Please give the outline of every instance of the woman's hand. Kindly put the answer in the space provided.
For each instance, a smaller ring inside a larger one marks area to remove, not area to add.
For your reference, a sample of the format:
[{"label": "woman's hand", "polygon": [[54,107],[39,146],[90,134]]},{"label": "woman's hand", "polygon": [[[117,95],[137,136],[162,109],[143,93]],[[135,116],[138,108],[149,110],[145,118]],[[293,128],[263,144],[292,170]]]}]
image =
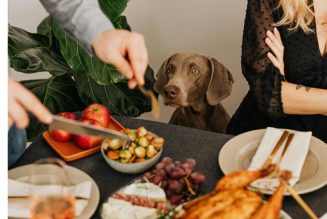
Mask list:
[{"label": "woman's hand", "polygon": [[130,32],[126,30],[117,30],[115,29],[102,32],[95,39],[92,44],[94,51],[98,58],[107,63],[114,65],[117,69],[120,72],[129,80],[128,85],[130,89],[135,88],[137,84],[144,85],[144,76],[148,63],[148,55],[143,36],[140,34],[134,32]]},{"label": "woman's hand", "polygon": [[270,52],[266,55],[276,68],[278,68],[281,74],[284,75],[284,48],[280,34],[277,28],[275,27],[273,31],[274,32],[272,32],[268,30],[266,34],[267,34],[267,39],[266,37],[265,42],[272,51],[273,53]]},{"label": "woman's hand", "polygon": [[19,83],[9,78],[8,79],[8,125],[10,128],[14,122],[17,128],[26,128],[29,123],[29,119],[27,111],[31,112],[34,115],[42,122],[48,124],[52,121],[52,117],[50,112],[48,110],[32,93]]}]

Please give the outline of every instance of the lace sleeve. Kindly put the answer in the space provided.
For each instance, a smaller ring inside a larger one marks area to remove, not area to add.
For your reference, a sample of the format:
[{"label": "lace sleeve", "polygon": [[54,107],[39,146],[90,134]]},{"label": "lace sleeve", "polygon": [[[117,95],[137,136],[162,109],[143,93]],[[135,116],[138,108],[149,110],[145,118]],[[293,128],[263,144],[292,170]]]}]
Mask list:
[{"label": "lace sleeve", "polygon": [[282,116],[283,112],[281,98],[281,82],[283,78],[278,69],[274,67],[267,57],[267,54],[270,50],[264,41],[266,37],[266,30],[273,30],[274,16],[273,18],[274,3],[269,0],[248,0],[243,36],[242,55],[242,71],[250,86],[250,90],[256,98],[258,106],[267,117],[271,119],[276,119]]}]

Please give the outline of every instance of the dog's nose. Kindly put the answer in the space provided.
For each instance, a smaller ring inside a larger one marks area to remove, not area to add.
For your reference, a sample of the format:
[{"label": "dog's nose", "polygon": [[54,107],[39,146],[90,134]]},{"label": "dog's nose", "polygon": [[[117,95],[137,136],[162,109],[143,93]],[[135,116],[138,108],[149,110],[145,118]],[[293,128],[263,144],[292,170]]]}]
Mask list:
[{"label": "dog's nose", "polygon": [[173,99],[177,97],[179,95],[180,91],[180,90],[177,86],[171,85],[167,86],[164,89],[164,93],[165,97],[169,99]]}]

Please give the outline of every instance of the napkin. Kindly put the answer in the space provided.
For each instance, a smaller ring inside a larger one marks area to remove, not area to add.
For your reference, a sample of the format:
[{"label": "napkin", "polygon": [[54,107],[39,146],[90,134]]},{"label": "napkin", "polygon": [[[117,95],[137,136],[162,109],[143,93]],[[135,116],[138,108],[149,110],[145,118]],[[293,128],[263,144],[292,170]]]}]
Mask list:
[{"label": "napkin", "polygon": [[[292,172],[292,177],[289,181],[290,186],[294,186],[298,182],[301,174],[302,168],[309,150],[309,147],[312,135],[312,132],[300,132],[298,131],[294,133],[294,136],[289,146],[280,163],[280,168],[284,170],[288,170]],[[283,133],[283,131],[279,129],[268,127],[252,160],[248,169],[249,170],[255,170],[260,169],[271,153]],[[278,186],[279,182],[275,179],[271,179],[267,180],[261,179],[263,180],[257,180],[254,184],[258,185],[259,182],[263,183],[265,181],[274,186],[272,187]],[[274,163],[278,162],[286,142],[286,140],[283,146],[279,150],[274,157],[273,162]]]},{"label": "napkin", "polygon": [[[29,190],[31,189],[38,192],[38,195],[42,195],[53,194],[63,188],[56,185],[33,185],[23,182],[11,179],[8,179],[8,216],[18,218],[29,218],[30,214],[29,210],[30,202],[28,198],[29,194]],[[82,199],[76,199],[76,215],[79,216],[83,211],[87,205],[89,199],[91,195],[92,185],[91,181],[86,181],[75,185],[69,188],[68,187],[64,188],[62,192],[68,191],[68,189],[71,189],[73,195],[77,198],[84,198]]]}]

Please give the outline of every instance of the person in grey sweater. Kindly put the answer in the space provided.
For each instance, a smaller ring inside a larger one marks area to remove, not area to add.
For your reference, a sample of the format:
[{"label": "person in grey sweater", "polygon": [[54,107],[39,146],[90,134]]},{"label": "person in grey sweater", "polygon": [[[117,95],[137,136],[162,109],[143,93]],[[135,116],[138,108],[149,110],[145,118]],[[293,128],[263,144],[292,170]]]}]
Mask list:
[{"label": "person in grey sweater", "polygon": [[[148,55],[143,36],[137,33],[124,30],[116,30],[110,21],[103,13],[100,8],[97,0],[39,0],[53,18],[65,31],[69,35],[73,38],[92,55],[96,55],[100,60],[113,65],[129,80],[128,85],[130,89],[135,88],[137,84],[144,85],[144,74],[148,64]],[[19,83],[8,77],[8,127],[10,128],[8,134],[8,165],[11,166],[21,155],[24,151],[26,146],[26,136],[24,128],[28,126],[29,120],[27,111],[38,117],[40,122],[47,124],[51,123],[52,119],[51,113],[48,110],[33,94]]]}]

